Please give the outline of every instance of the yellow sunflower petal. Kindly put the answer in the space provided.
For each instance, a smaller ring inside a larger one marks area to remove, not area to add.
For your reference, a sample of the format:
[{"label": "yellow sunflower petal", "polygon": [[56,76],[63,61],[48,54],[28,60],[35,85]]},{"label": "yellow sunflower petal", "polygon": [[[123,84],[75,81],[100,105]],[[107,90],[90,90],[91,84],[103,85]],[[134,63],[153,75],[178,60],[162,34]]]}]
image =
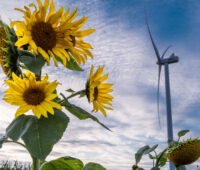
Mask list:
[{"label": "yellow sunflower petal", "polygon": [[38,47],[38,51],[41,55],[42,53],[42,55],[47,62],[47,65],[50,65],[50,61],[49,56],[41,47]]}]

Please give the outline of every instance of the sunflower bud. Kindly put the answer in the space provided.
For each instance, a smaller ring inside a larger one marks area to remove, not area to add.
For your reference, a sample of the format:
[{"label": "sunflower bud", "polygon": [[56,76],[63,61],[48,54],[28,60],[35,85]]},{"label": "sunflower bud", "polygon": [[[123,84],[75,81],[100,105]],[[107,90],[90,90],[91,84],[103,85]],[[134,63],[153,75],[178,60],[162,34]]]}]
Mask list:
[{"label": "sunflower bud", "polygon": [[132,168],[132,170],[135,170],[139,167],[137,165],[133,165]]},{"label": "sunflower bud", "polygon": [[10,80],[12,77],[12,72],[13,72],[18,75],[21,74],[21,71],[18,65],[18,55],[16,47],[14,45],[17,40],[17,38],[13,30],[12,30],[5,24],[0,20],[0,63],[3,71]]},{"label": "sunflower bud", "polygon": [[200,140],[198,139],[189,139],[185,141],[180,143],[176,146],[170,149],[167,156],[168,156],[168,159],[176,166],[187,165],[192,163],[196,161],[200,156]]}]

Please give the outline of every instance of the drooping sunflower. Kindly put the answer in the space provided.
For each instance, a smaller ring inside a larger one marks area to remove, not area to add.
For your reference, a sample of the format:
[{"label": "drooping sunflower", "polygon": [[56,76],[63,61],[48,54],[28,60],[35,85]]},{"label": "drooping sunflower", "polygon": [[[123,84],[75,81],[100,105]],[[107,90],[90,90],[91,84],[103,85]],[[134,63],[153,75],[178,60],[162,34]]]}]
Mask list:
[{"label": "drooping sunflower", "polygon": [[[24,45],[28,45],[28,50],[32,51],[36,54],[40,53],[44,58],[49,66],[50,62],[50,57],[52,57],[56,66],[57,66],[57,59],[60,58],[65,66],[68,59],[69,62],[70,58],[68,52],[70,52],[75,59],[80,63],[82,62],[84,63],[88,55],[92,57],[88,49],[93,47],[89,44],[82,41],[77,41],[75,37],[81,38],[94,32],[94,29],[90,29],[81,31],[78,31],[83,25],[86,22],[87,18],[85,17],[72,23],[72,21],[77,15],[77,8],[73,13],[69,15],[69,7],[66,12],[63,11],[64,7],[63,6],[55,13],[55,5],[53,0],[51,2],[48,15],[47,12],[49,5],[49,0],[45,0],[43,6],[41,0],[37,0],[38,5],[40,9],[37,9],[36,5],[32,3],[28,5],[35,8],[32,13],[29,7],[24,6],[25,10],[20,9],[16,8],[15,9],[24,13],[25,21],[17,21],[11,22],[11,27],[16,26],[16,33],[19,38],[15,45],[20,48],[24,46]],[[75,51],[74,48],[76,46],[82,49],[82,51],[77,49]]]},{"label": "drooping sunflower", "polygon": [[112,106],[111,101],[113,100],[113,96],[107,93],[109,93],[113,91],[111,88],[113,84],[107,83],[102,83],[108,78],[108,74],[104,75],[102,75],[103,73],[104,66],[100,67],[100,65],[94,74],[93,72],[94,68],[93,64],[90,71],[90,73],[89,78],[86,84],[86,93],[88,100],[88,101],[93,103],[93,108],[92,112],[96,111],[96,112],[100,110],[106,118],[106,114],[107,116],[105,109],[112,110],[113,110],[112,108],[107,106],[108,105]]},{"label": "drooping sunflower", "polygon": [[167,156],[170,161],[176,166],[187,165],[192,163],[196,161],[200,156],[200,140],[198,139],[189,139],[183,142],[181,142],[176,146],[175,146],[169,150],[169,151]]},{"label": "drooping sunflower", "polygon": [[14,30],[10,29],[7,25],[0,20],[0,62],[2,69],[8,78],[11,79],[12,77],[12,72],[13,72],[18,75],[22,74],[21,73],[21,69],[19,68],[18,57],[18,53],[16,48],[14,45],[17,40],[17,38],[15,34]]},{"label": "drooping sunflower", "polygon": [[16,112],[15,117],[17,117],[32,109],[32,112],[37,116],[38,120],[42,115],[47,118],[48,117],[47,112],[48,112],[53,115],[54,113],[53,107],[54,108],[61,109],[61,105],[51,100],[56,99],[57,95],[57,94],[53,93],[57,87],[58,83],[57,81],[50,82],[48,81],[48,77],[46,75],[41,81],[37,81],[35,75],[29,71],[28,71],[24,74],[22,78],[19,77],[12,73],[12,79],[14,80],[5,80],[6,84],[10,87],[5,92],[4,100],[9,103],[13,105],[19,106],[18,110]]}]

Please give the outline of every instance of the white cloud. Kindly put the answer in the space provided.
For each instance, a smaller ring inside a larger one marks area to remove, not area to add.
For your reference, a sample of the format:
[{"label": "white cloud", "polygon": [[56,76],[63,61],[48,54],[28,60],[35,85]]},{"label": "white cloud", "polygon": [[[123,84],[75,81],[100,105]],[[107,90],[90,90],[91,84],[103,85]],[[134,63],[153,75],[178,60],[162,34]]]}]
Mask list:
[{"label": "white cloud", "polygon": [[[104,123],[114,131],[112,133],[105,130],[97,124],[89,120],[81,121],[70,115],[71,121],[68,129],[59,143],[55,145],[54,149],[48,159],[53,159],[60,156],[70,155],[82,159],[85,163],[91,161],[101,163],[110,170],[120,170],[129,169],[134,163],[134,153],[142,146],[146,144],[152,145],[156,143],[160,143],[163,149],[166,139],[166,131],[165,112],[161,114],[162,129],[159,129],[158,124],[156,110],[156,102],[157,70],[156,61],[145,27],[144,29],[132,30],[127,29],[121,22],[118,17],[106,18],[106,14],[103,8],[105,4],[98,0],[94,1],[85,1],[76,2],[68,1],[73,10],[78,4],[79,8],[79,17],[84,14],[90,17],[85,27],[94,27],[97,31],[86,40],[94,46],[93,52],[95,60],[88,60],[87,64],[84,66],[85,72],[77,73],[64,69],[60,64],[60,68],[46,67],[44,73],[48,73],[51,80],[57,79],[63,84],[59,88],[60,93],[71,87],[77,91],[83,88],[88,75],[91,64],[98,65],[105,64],[105,73],[110,72],[109,81],[114,82],[114,111],[108,113],[106,120],[100,113],[94,114]],[[175,104],[173,105],[174,123],[186,119],[190,120],[187,124],[192,124],[196,120],[195,117],[189,119],[184,111],[187,108],[193,103],[199,99],[199,78],[198,69],[200,64],[198,59],[185,57],[180,63],[170,67],[172,98]],[[0,4],[1,9],[4,9],[0,13],[7,23],[9,18],[16,19],[20,18],[19,12],[13,11],[13,7],[20,7],[31,2],[22,0],[17,1],[9,0],[9,6],[7,0]],[[14,146],[8,145],[3,148],[0,152],[0,158],[12,160],[16,158],[12,153],[16,154],[18,160],[27,161],[31,160],[26,153]],[[2,132],[12,119],[17,108],[9,105],[2,101],[0,107],[2,111],[0,132]],[[79,103],[80,99],[76,98],[71,101],[78,104],[89,110],[88,104],[86,99],[82,99],[83,103]],[[161,96],[165,96],[164,89],[164,80],[162,74],[161,81]],[[146,159],[141,162],[147,169],[151,163]],[[190,56],[182,51],[182,47],[178,47],[180,56],[185,55]],[[161,106],[161,111],[165,110],[164,102]],[[66,3],[59,1],[57,7]],[[175,133],[179,130],[176,124]],[[197,136],[197,131],[191,134]]]}]

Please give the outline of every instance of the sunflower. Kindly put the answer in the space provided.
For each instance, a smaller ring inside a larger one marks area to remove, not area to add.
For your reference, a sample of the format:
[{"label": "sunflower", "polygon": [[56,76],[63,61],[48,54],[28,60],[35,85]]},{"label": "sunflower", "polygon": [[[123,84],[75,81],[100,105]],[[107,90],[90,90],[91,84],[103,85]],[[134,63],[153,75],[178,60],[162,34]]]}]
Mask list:
[{"label": "sunflower", "polygon": [[53,82],[48,82],[48,78],[46,75],[41,81],[37,81],[35,75],[29,71],[27,71],[25,75],[24,73],[22,78],[21,78],[12,73],[12,76],[13,80],[5,80],[6,83],[9,87],[9,89],[5,91],[5,93],[4,100],[10,104],[19,106],[18,110],[16,112],[15,117],[17,117],[32,109],[32,112],[37,116],[38,120],[42,115],[47,118],[48,117],[47,112],[48,112],[53,115],[54,113],[53,107],[54,108],[61,109],[60,105],[52,101],[54,99],[58,96],[54,92],[58,84],[59,83],[55,81]]},{"label": "sunflower", "polygon": [[200,156],[200,140],[198,139],[189,139],[183,142],[181,142],[176,146],[175,146],[169,150],[169,152],[167,156],[170,161],[174,163],[177,167],[183,165],[187,165],[192,163],[196,161]]},{"label": "sunflower", "polygon": [[100,67],[100,65],[94,74],[93,72],[94,66],[92,65],[90,72],[89,78],[86,84],[86,94],[89,101],[93,103],[93,108],[92,112],[96,111],[96,112],[100,110],[106,118],[106,113],[105,109],[112,110],[113,110],[111,107],[105,106],[108,105],[112,106],[111,102],[113,99],[113,97],[109,94],[108,93],[113,91],[113,89],[111,89],[112,85],[113,84],[105,83],[101,83],[108,79],[108,74],[104,75],[102,75],[103,73],[104,66]]},{"label": "sunflower", "polygon": [[16,47],[15,48],[14,44],[17,40],[17,38],[14,32],[15,31],[11,29],[5,24],[0,20],[0,62],[2,69],[8,78],[11,79],[12,77],[12,72],[13,72],[18,75],[22,74],[21,73],[21,69],[19,67],[18,59],[18,55]]},{"label": "sunflower", "polygon": [[[94,29],[90,29],[81,31],[77,31],[83,26],[87,19],[86,17],[74,22],[71,21],[76,17],[77,12],[77,8],[73,13],[69,15],[69,7],[65,13],[63,5],[56,13],[55,10],[55,4],[52,0],[50,4],[49,12],[47,15],[47,11],[49,6],[49,0],[45,0],[43,6],[41,0],[37,0],[39,10],[34,3],[29,4],[30,7],[34,7],[34,11],[32,13],[29,7],[24,6],[25,10],[14,8],[17,10],[24,13],[25,21],[17,21],[11,22],[11,27],[16,26],[16,33],[19,38],[15,45],[20,48],[24,46],[28,45],[28,50],[32,51],[36,54],[40,53],[44,58],[49,66],[50,62],[50,57],[52,57],[56,67],[57,65],[57,59],[60,58],[65,66],[68,60],[70,60],[70,55],[69,57],[68,50],[72,55],[79,63],[83,62],[84,63],[87,58],[87,55],[92,56],[87,48],[92,48],[90,45],[81,41],[77,41],[76,38],[77,36],[80,40],[84,36],[88,35],[94,32]],[[74,45],[83,50],[77,50],[79,49],[74,50]],[[86,58],[81,58],[84,56]]]}]

